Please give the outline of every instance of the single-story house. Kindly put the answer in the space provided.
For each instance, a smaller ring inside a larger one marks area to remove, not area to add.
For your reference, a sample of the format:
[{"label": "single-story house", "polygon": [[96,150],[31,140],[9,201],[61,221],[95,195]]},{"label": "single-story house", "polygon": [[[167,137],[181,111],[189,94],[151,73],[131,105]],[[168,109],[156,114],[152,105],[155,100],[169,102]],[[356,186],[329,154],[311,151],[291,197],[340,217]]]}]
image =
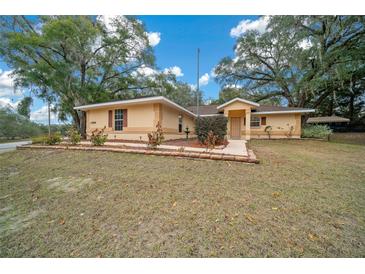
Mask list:
[{"label": "single-story house", "polygon": [[[155,131],[157,123],[160,122],[166,139],[178,139],[186,137],[184,131],[187,126],[190,131],[190,136],[194,136],[195,119],[198,117],[197,106],[185,108],[162,96],[156,96],[150,97],[93,104],[75,107],[75,109],[86,113],[86,130],[88,137],[93,130],[106,127],[105,133],[109,134],[107,139],[139,140],[147,140],[147,133]],[[269,138],[264,128],[271,126],[271,138],[300,138],[301,134],[301,116],[305,113],[314,112],[313,109],[290,107],[258,105],[258,103],[239,98],[236,98],[221,105],[211,105],[198,107],[200,117],[223,115],[228,118],[227,133],[229,139]]]}]

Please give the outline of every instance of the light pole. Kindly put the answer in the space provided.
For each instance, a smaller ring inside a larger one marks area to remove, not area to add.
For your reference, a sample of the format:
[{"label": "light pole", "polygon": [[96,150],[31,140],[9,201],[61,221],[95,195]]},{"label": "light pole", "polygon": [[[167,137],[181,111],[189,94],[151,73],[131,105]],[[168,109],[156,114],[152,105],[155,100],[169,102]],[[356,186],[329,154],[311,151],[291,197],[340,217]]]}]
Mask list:
[{"label": "light pole", "polygon": [[197,102],[196,100],[197,106],[197,115],[199,119],[199,96],[200,98],[199,93],[199,60],[200,50],[198,47],[197,52],[197,85],[196,98]]}]

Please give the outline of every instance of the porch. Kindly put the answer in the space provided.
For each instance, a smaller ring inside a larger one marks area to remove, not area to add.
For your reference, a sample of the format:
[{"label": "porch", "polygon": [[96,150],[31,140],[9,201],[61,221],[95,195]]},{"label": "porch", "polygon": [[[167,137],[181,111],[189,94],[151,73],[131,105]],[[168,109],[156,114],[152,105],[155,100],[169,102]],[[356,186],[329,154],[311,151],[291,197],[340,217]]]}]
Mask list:
[{"label": "porch", "polygon": [[224,115],[228,118],[227,129],[227,135],[228,139],[233,140],[250,140],[251,136],[251,130],[250,126],[251,116],[251,110],[249,109],[232,109],[230,110],[224,111]]}]

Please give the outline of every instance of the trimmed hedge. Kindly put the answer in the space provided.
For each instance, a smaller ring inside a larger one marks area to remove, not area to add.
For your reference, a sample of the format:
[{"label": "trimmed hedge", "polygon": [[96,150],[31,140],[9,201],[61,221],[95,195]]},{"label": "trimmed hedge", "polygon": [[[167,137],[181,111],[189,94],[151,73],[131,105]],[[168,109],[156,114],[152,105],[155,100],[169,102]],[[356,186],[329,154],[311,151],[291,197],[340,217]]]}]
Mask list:
[{"label": "trimmed hedge", "polygon": [[195,131],[197,136],[200,143],[204,143],[206,141],[209,131],[213,131],[214,135],[216,135],[218,140],[217,141],[222,143],[227,133],[227,124],[228,120],[226,117],[222,116],[211,116],[209,117],[200,117],[196,120],[195,127]]},{"label": "trimmed hedge", "polygon": [[306,125],[302,130],[302,137],[307,138],[319,138],[323,139],[328,137],[331,133],[332,135],[332,130],[326,125]]}]

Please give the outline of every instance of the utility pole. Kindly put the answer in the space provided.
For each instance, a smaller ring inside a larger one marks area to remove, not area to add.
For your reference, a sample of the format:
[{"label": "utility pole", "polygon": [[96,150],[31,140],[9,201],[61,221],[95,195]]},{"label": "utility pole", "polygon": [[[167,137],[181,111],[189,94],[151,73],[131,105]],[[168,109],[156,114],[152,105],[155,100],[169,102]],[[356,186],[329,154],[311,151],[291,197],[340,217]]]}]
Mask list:
[{"label": "utility pole", "polygon": [[197,115],[199,119],[199,96],[200,98],[199,93],[199,77],[200,79],[199,72],[199,60],[200,50],[198,47],[197,52],[197,83],[196,98],[197,102],[196,100],[197,106]]},{"label": "utility pole", "polygon": [[50,138],[51,134],[51,129],[50,114],[50,99],[48,98],[47,102],[48,100],[48,135]]}]

